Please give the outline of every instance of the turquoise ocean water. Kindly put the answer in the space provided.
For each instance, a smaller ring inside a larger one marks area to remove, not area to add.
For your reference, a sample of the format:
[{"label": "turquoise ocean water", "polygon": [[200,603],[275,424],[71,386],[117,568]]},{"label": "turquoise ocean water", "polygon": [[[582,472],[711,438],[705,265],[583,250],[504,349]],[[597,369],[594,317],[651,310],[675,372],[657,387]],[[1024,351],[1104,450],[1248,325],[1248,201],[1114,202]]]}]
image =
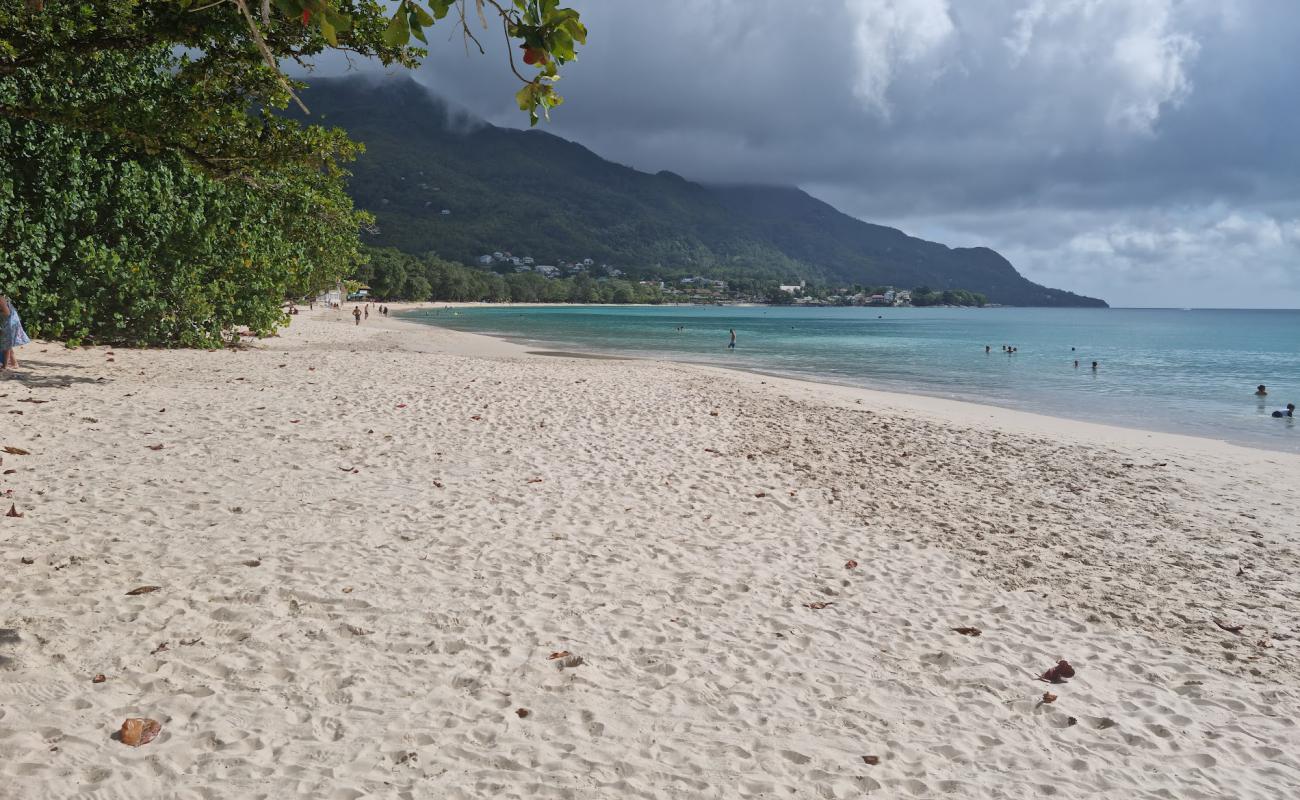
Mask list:
[{"label": "turquoise ocean water", "polygon": [[[1292,401],[1300,405],[1300,311],[1242,310],[850,308],[573,306],[538,308],[497,307],[413,312],[408,318],[456,329],[498,335],[540,348],[604,352],[696,362],[893,391],[916,393],[1025,410],[1048,415],[1213,438],[1259,447],[1300,453],[1300,430],[1295,421],[1272,419],[1268,413]],[[737,330],[738,349],[727,350],[728,328]],[[1262,401],[1253,394],[1260,382],[1269,386],[1269,396]],[[1013,356],[1000,351],[1003,344],[1019,349]]]}]

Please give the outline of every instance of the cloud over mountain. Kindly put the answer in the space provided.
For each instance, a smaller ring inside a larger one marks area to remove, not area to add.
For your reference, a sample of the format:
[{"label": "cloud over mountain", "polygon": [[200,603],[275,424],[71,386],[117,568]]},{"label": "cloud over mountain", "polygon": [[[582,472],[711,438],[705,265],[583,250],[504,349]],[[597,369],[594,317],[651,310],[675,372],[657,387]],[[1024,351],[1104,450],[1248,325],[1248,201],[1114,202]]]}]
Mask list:
[{"label": "cloud over mountain", "polygon": [[[668,169],[696,180],[795,184],[857,216],[956,244],[996,246],[1034,280],[1130,304],[1300,306],[1300,242],[1287,234],[1300,216],[1300,118],[1292,86],[1300,68],[1300,5],[1248,0],[851,0],[797,4],[772,0],[664,0],[654,3],[569,1],[583,11],[592,39],[559,85],[568,102],[554,113],[550,131],[583,143],[603,156],[646,170]],[[525,124],[512,102],[513,78],[502,65],[501,42],[488,32],[488,57],[467,56],[458,38],[433,37],[433,54],[417,76],[426,85],[497,124]],[[1231,219],[1279,235],[1242,243],[1224,232]],[[1142,252],[1140,241],[1165,244]]]}]

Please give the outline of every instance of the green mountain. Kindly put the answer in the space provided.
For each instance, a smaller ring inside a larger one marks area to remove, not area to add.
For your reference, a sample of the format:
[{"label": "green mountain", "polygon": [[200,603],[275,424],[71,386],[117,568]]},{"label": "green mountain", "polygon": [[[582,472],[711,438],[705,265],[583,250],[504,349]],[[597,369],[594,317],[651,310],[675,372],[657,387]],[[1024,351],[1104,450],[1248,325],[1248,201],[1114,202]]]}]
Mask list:
[{"label": "green mountain", "polygon": [[315,80],[303,96],[319,123],[342,127],[367,147],[355,166],[349,189],[360,206],[376,214],[378,231],[365,237],[370,243],[416,253],[430,251],[471,264],[482,254],[500,251],[533,256],[540,263],[591,259],[620,268],[633,277],[700,275],[716,278],[791,282],[803,279],[836,285],[885,285],[980,291],[993,302],[1026,306],[1105,306],[1103,301],[1041,286],[1021,277],[1007,260],[989,248],[951,248],[853,218],[793,187],[700,185],[668,172],[649,174],[605,160],[582,146],[541,131],[500,128],[457,113],[410,78],[351,78]]}]

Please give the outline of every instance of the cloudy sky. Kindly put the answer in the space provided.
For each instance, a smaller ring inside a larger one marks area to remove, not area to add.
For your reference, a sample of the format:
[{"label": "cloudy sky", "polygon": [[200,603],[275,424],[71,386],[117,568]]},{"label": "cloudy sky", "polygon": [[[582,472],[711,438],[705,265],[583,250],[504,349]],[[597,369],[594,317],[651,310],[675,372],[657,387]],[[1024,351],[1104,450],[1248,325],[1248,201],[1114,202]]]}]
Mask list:
[{"label": "cloudy sky", "polygon": [[[992,245],[1035,281],[1131,306],[1300,307],[1300,46],[1300,3],[1288,0],[700,0],[568,0],[589,25],[590,43],[562,75],[566,104],[554,113],[546,130],[582,143],[603,156],[648,171],[667,169],[701,181],[794,184],[860,218],[954,245]],[[503,48],[468,57],[460,40],[433,35],[432,54],[416,77],[431,89],[499,125],[527,125],[511,99],[518,82],[505,69]]]}]

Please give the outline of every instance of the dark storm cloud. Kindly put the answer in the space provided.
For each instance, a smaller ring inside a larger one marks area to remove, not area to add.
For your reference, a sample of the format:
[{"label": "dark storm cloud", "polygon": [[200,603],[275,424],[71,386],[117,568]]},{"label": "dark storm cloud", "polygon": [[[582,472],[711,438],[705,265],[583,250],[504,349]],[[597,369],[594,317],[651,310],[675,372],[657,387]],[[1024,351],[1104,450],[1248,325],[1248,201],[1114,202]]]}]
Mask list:
[{"label": "dark storm cloud", "polygon": [[[697,180],[797,184],[852,214],[957,245],[991,244],[1036,280],[1130,304],[1300,305],[1300,183],[1300,104],[1295,103],[1300,5],[1262,0],[826,0],[798,4],[768,0],[665,0],[655,3],[569,0],[584,13],[592,38],[558,86],[568,102],[555,112],[547,130],[581,142],[603,156],[650,171],[668,169]],[[497,124],[522,125],[499,37],[488,32],[488,57],[467,56],[458,37],[433,39],[432,55],[417,77],[430,88]]]}]

